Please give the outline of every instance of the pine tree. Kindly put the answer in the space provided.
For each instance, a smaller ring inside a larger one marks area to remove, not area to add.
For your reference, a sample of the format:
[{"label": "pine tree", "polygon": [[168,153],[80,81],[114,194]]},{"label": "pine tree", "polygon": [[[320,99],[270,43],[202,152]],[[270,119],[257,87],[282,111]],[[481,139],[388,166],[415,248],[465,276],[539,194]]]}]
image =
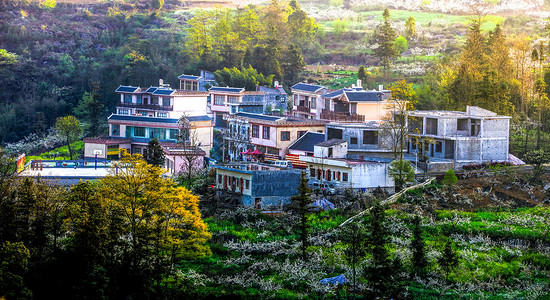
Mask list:
[{"label": "pine tree", "polygon": [[352,283],[353,293],[357,293],[356,284],[356,267],[359,262],[363,259],[366,253],[365,242],[366,235],[365,233],[365,229],[360,223],[356,222],[352,222],[344,228],[340,235],[340,240],[346,247],[344,250],[344,252],[347,262],[352,265]]},{"label": "pine tree", "polygon": [[368,73],[366,67],[363,65],[361,65],[358,70],[357,76],[360,81],[361,79],[362,85],[363,86],[365,86],[367,83],[368,77]]},{"label": "pine tree", "polygon": [[395,46],[396,34],[390,23],[390,11],[386,8],[383,13],[383,22],[377,27],[375,35],[375,39],[378,44],[378,47],[375,51],[376,56],[381,60],[381,63],[385,70],[389,69],[392,60],[398,56],[398,52]]},{"label": "pine tree", "polygon": [[369,235],[368,239],[368,251],[372,257],[370,265],[365,269],[366,278],[372,291],[372,297],[383,297],[391,289],[391,285],[393,272],[391,264],[389,252],[387,248],[387,245],[389,241],[389,233],[384,223],[385,221],[385,213],[384,209],[380,203],[377,201],[370,211],[367,231]]},{"label": "pine tree", "polygon": [[162,147],[159,142],[157,138],[152,138],[149,142],[147,146],[147,151],[145,159],[147,163],[151,164],[155,166],[161,166],[164,164],[165,160],[165,156]]},{"label": "pine tree", "polygon": [[428,262],[426,256],[425,243],[422,237],[421,218],[417,215],[412,219],[413,227],[413,238],[411,242],[411,250],[413,254],[411,264],[412,262],[412,268],[411,277],[418,276],[422,277],[426,274],[426,270],[428,266]]},{"label": "pine tree", "polygon": [[309,233],[311,226],[309,219],[309,216],[311,212],[313,202],[311,198],[311,190],[308,185],[308,179],[306,173],[302,171],[301,174],[301,180],[300,184],[298,188],[298,195],[292,197],[291,200],[290,209],[294,211],[298,215],[300,219],[298,225],[296,226],[301,244],[302,259],[307,260],[306,253],[308,242]]},{"label": "pine tree", "polygon": [[416,34],[416,21],[414,17],[415,16],[410,16],[406,21],[405,25],[406,27],[406,37],[409,39],[413,38]]},{"label": "pine tree", "polygon": [[441,257],[438,258],[438,262],[441,268],[442,268],[446,275],[448,277],[450,273],[458,264],[458,255],[454,249],[453,250],[452,241],[450,240],[448,241],[447,241],[444,247],[444,250]]}]

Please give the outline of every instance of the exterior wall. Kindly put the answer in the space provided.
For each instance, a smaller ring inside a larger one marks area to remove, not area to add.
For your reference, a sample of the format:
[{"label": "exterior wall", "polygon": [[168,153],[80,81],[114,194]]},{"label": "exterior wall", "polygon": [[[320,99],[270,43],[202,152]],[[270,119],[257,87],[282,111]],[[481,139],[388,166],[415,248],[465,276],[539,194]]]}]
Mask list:
[{"label": "exterior wall", "polygon": [[[342,130],[342,140],[348,141],[348,152],[353,152],[356,154],[365,153],[372,156],[374,153],[376,156],[380,156],[378,154],[385,156],[385,153],[390,153],[392,149],[387,149],[386,144],[387,146],[390,142],[389,136],[384,136],[381,127],[368,127],[363,124],[351,125],[329,124],[325,127],[327,127],[327,133],[329,128],[338,130]],[[378,144],[364,144],[363,137],[363,131],[378,131]],[[352,144],[351,139],[352,137],[357,139],[357,144]],[[328,136],[325,138],[328,139]]]},{"label": "exterior wall", "polygon": [[481,154],[483,162],[492,161],[503,161],[508,160],[508,139],[484,139],[482,142],[482,154]]},{"label": "exterior wall", "polygon": [[106,144],[94,143],[85,143],[84,148],[84,157],[93,158],[95,158],[94,150],[99,150],[102,152],[96,157],[106,159],[107,155],[107,148]]},{"label": "exterior wall", "polygon": [[348,151],[348,147],[347,142],[343,142],[329,147],[321,146],[314,146],[314,156],[317,157],[329,157],[329,148],[332,148],[332,158],[346,158]]},{"label": "exterior wall", "polygon": [[[259,136],[258,138],[252,137],[252,129],[251,130],[250,128],[251,139],[250,137],[251,144],[264,146],[271,147],[277,147],[277,128],[273,126],[263,125],[259,125]],[[268,139],[263,139],[263,130],[264,126],[266,126],[270,127],[270,138]],[[251,128],[252,128],[252,124],[251,123]]]},{"label": "exterior wall", "polygon": [[365,116],[365,121],[379,121],[384,119],[389,116],[390,109],[392,104],[388,102],[357,102],[357,114]]},{"label": "exterior wall", "polygon": [[493,137],[505,138],[508,139],[509,135],[509,119],[482,119],[482,136],[486,138]]},{"label": "exterior wall", "polygon": [[455,156],[457,161],[481,161],[481,140],[478,138],[463,138],[465,139],[460,139],[455,142],[457,143]]},{"label": "exterior wall", "polygon": [[[184,156],[180,155],[171,155],[165,154],[166,161],[164,166],[170,174],[176,174],[180,172],[187,173],[188,169],[189,162]],[[194,171],[198,171],[202,169],[204,165],[204,156],[197,156],[192,162],[192,168]]]},{"label": "exterior wall", "polygon": [[199,127],[194,129],[193,131],[196,132],[197,139],[197,143],[201,143],[201,144],[200,148],[204,151],[206,152],[206,156],[209,157],[210,155],[210,150],[212,149],[213,145],[213,128],[212,126],[209,126],[205,127]]},{"label": "exterior wall", "polygon": [[[289,127],[276,127],[276,143],[277,143],[276,147],[281,150],[279,156],[284,157],[287,152],[287,148],[298,139],[298,131],[306,131],[319,132],[317,131],[325,132],[325,126],[308,126],[304,127],[300,126],[293,127],[287,126]],[[281,131],[290,131],[290,141],[281,141]]]},{"label": "exterior wall", "polygon": [[389,175],[388,168],[390,164],[384,163],[370,163],[366,164],[360,164],[354,165],[352,169],[351,182],[351,186],[354,188],[374,188],[381,187],[383,188],[394,187],[393,179]]},{"label": "exterior wall", "polygon": [[[173,108],[174,114],[173,118],[179,118],[184,113],[190,116],[197,115],[206,115],[207,99],[207,95],[194,95],[192,96],[174,96],[173,101]],[[169,116],[172,117],[172,114]]]},{"label": "exterior wall", "polygon": [[[224,187],[223,177],[225,176],[230,177],[234,177],[233,176],[239,179],[248,180],[250,180],[250,184],[248,189],[245,188],[246,186],[243,187],[243,191],[242,194],[246,196],[251,196],[252,194],[252,187],[253,181],[252,174],[249,172],[242,172],[238,170],[229,170],[216,168],[216,188],[221,189],[225,188]],[[222,181],[220,183],[219,179],[219,175],[223,176],[222,177]],[[231,189],[230,185],[228,185],[228,189]],[[240,191],[240,187],[239,189],[235,189]]]}]

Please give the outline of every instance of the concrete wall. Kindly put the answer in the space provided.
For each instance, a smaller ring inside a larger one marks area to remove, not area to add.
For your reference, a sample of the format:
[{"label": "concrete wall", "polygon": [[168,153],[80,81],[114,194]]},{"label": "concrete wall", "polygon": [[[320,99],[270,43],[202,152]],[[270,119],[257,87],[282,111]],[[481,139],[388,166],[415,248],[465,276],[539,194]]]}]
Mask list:
[{"label": "concrete wall", "polygon": [[201,144],[200,148],[204,151],[206,152],[206,156],[209,157],[210,155],[210,150],[212,149],[213,145],[213,127],[211,126],[206,126],[204,127],[200,127],[194,128],[191,130],[191,134],[195,134],[197,138],[197,146],[199,142]]},{"label": "concrete wall", "polygon": [[359,188],[394,187],[394,183],[393,179],[389,175],[388,168],[390,164],[384,163],[368,163],[366,164],[357,164],[352,166],[351,183],[353,188]]},{"label": "concrete wall", "polygon": [[[173,155],[165,155],[166,160],[165,167],[170,174],[176,174],[180,172],[187,174],[189,167],[189,160],[183,156]],[[192,161],[192,172],[196,172],[202,169],[204,165],[204,156],[196,156]]]},{"label": "concrete wall", "polygon": [[[295,126],[297,127],[291,126],[286,126],[284,127],[276,127],[276,148],[281,149],[279,156],[284,157],[287,152],[287,148],[298,139],[298,131],[306,131],[319,132],[317,131],[325,132],[325,126]],[[281,131],[290,131],[290,141],[281,141]]]},{"label": "concrete wall", "polygon": [[481,161],[481,140],[478,138],[466,138],[464,139],[460,139],[456,141],[457,145],[455,154],[456,160],[461,161],[465,160],[470,161]]},{"label": "concrete wall", "polygon": [[457,131],[457,119],[453,118],[452,119],[440,118],[438,124],[438,132],[440,136],[452,136],[456,135]]},{"label": "concrete wall", "polygon": [[509,138],[509,119],[483,119],[482,122],[482,137],[494,137]]},{"label": "concrete wall", "polygon": [[[220,169],[216,169],[216,187],[220,189],[224,188],[223,176],[227,175],[229,177],[233,177],[233,176],[239,179],[242,178],[244,182],[244,180],[250,180],[250,184],[248,189],[246,189],[246,184],[243,188],[243,195],[247,196],[245,195],[251,196],[252,188],[252,175],[248,173],[240,172],[236,170],[235,171],[231,170]],[[220,183],[217,176],[221,175],[222,176],[222,180]],[[230,185],[228,187],[230,190]],[[240,191],[240,188],[237,190]]]},{"label": "concrete wall", "polygon": [[508,139],[484,139],[482,143],[482,159],[484,162],[495,161],[503,161],[508,160]]},{"label": "concrete wall", "polygon": [[301,171],[297,170],[279,170],[277,171],[262,171],[254,172],[252,180],[252,190],[251,195],[255,197],[278,196],[284,196],[288,197],[296,195],[298,193],[297,189],[300,183],[300,175]]},{"label": "concrete wall", "polygon": [[207,103],[207,95],[196,95],[192,96],[174,96],[173,101],[173,112],[170,113],[170,117],[175,118],[179,118],[184,113],[189,116],[200,115],[206,115]]},{"label": "concrete wall", "polygon": [[320,146],[314,146],[314,156],[317,157],[329,157],[329,148],[332,148],[332,154],[331,158],[346,158],[346,157],[348,150],[348,145],[347,141],[342,143],[338,144],[328,147]]},{"label": "concrete wall", "polygon": [[391,109],[391,103],[387,102],[357,102],[357,114],[365,116],[365,122],[372,121],[377,121],[382,120],[389,117],[389,113]]}]

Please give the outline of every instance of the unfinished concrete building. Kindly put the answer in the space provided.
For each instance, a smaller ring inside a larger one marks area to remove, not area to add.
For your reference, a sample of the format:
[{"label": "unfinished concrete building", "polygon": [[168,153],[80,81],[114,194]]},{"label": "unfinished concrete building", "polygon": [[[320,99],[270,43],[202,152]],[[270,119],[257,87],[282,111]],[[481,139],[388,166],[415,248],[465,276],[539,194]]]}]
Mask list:
[{"label": "unfinished concrete building", "polygon": [[408,112],[408,140],[409,153],[418,155],[420,163],[426,163],[426,168],[430,171],[437,171],[451,168],[459,168],[466,164],[500,161],[507,161],[509,154],[509,123],[511,116],[500,116],[493,112],[474,106],[467,106],[466,112],[452,111],[414,111]]}]

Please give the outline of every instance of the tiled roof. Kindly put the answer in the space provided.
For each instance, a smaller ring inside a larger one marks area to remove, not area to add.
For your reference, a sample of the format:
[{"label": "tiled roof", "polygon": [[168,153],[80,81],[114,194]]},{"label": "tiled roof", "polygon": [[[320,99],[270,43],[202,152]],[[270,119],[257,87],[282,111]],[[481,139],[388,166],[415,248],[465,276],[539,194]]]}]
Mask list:
[{"label": "tiled roof", "polygon": [[382,101],[383,94],[382,92],[366,91],[346,91],[344,92],[349,102],[377,102]]},{"label": "tiled roof", "polygon": [[287,149],[298,150],[308,152],[313,152],[314,150],[314,145],[318,144],[324,141],[325,137],[325,133],[319,133],[308,131],[298,139],[291,145]]},{"label": "tiled roof", "polygon": [[172,95],[173,92],[174,94],[174,90],[171,89],[159,88],[153,92],[153,95],[162,95],[167,96]]},{"label": "tiled roof", "polygon": [[299,90],[309,92],[316,92],[324,88],[323,86],[314,85],[302,83],[298,83],[291,87],[291,89]]},{"label": "tiled roof", "polygon": [[339,139],[332,139],[316,144],[316,146],[328,147],[332,146],[346,142],[346,141]]},{"label": "tiled roof", "polygon": [[345,89],[340,89],[332,92],[326,93],[321,96],[324,98],[334,98],[340,96],[344,93],[344,91],[348,92],[349,91],[354,92],[352,91],[357,91],[356,89],[348,88],[343,88]]},{"label": "tiled roof", "polygon": [[213,87],[208,91],[213,92],[223,92],[240,93],[242,92],[246,89],[242,88],[224,87]]},{"label": "tiled roof", "polygon": [[88,137],[83,139],[84,143],[88,143],[107,144],[126,143],[130,143],[133,139],[122,137]]},{"label": "tiled roof", "polygon": [[115,92],[120,92],[133,93],[140,89],[139,87],[127,86],[122,86],[122,85],[118,87]]},{"label": "tiled roof", "polygon": [[192,91],[186,90],[176,89],[174,93],[171,95],[176,96],[195,96],[200,95],[207,96],[208,94],[208,92],[200,91]]},{"label": "tiled roof", "polygon": [[188,75],[183,74],[179,76],[178,79],[185,80],[192,80],[197,81],[203,78],[201,76],[189,75]]},{"label": "tiled roof", "polygon": [[156,123],[173,124],[177,124],[179,121],[179,119],[164,118],[150,117],[143,116],[123,115],[113,114],[107,118],[109,119],[107,120],[129,121],[139,122]]},{"label": "tiled roof", "polygon": [[205,115],[200,115],[202,116],[187,116],[186,119],[191,122],[207,121],[211,121],[212,120],[209,116]]}]

